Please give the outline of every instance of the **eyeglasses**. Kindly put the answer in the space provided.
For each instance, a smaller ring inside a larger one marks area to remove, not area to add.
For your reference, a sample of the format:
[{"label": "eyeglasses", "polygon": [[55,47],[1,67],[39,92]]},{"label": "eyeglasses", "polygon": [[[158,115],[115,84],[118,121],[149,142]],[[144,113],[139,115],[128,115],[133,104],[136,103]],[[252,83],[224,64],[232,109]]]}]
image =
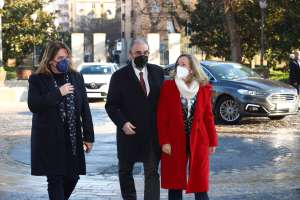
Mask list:
[{"label": "eyeglasses", "polygon": [[148,56],[149,55],[149,51],[148,50],[143,52],[141,51],[136,51],[133,53],[137,56],[139,56],[143,55]]}]

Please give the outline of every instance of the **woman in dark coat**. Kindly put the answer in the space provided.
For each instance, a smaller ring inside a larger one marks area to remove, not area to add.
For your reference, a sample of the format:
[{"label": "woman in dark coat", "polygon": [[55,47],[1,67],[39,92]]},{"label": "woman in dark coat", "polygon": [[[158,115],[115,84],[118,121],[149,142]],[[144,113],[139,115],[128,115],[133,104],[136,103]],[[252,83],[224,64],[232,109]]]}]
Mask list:
[{"label": "woman in dark coat", "polygon": [[69,198],[76,185],[80,175],[84,175],[86,171],[84,151],[90,152],[94,141],[94,133],[92,119],[84,84],[83,77],[72,68],[71,59],[71,53],[68,47],[64,44],[60,42],[50,42],[46,48],[40,65],[36,73],[30,76],[29,81],[28,104],[30,110],[33,114],[31,140],[31,171],[32,175],[43,176],[47,176],[48,186],[48,192],[50,200],[65,200]]},{"label": "woman in dark coat", "polygon": [[159,142],[162,148],[161,167],[161,183],[163,188],[169,189],[169,200],[182,200],[182,190],[186,190],[187,193],[195,193],[195,200],[208,200],[207,194],[209,182],[209,154],[214,152],[217,145],[217,136],[212,112],[211,99],[211,87],[208,83],[208,78],[200,68],[197,63],[194,57],[188,54],[184,54],[179,57],[176,63],[176,70],[174,74],[174,80],[165,81],[162,87],[159,101],[157,118]]}]

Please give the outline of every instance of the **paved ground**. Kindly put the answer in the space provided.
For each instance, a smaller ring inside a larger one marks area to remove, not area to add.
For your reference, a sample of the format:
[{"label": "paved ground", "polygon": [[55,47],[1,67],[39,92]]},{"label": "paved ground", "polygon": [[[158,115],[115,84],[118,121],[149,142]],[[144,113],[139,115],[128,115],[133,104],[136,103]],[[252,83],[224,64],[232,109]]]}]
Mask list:
[{"label": "paved ground", "polygon": [[[212,168],[211,173],[211,185],[210,196],[212,200],[275,200],[279,199],[290,200],[300,200],[300,144],[300,135],[297,131],[300,126],[300,116],[290,116],[281,121],[271,121],[267,119],[247,119],[238,126],[217,126],[220,136],[220,146],[217,152],[211,159]],[[30,151],[29,147],[30,139],[31,115],[24,103],[12,104],[1,104],[0,120],[0,200],[18,200],[47,199],[46,181],[44,177],[30,177],[29,155]],[[71,198],[73,200],[120,200],[118,180],[116,175],[117,167],[114,127],[108,118],[103,107],[103,103],[92,103],[91,105],[95,124],[96,136],[95,148],[91,154],[87,155],[87,164],[88,176],[82,176]],[[143,170],[141,165],[137,164],[134,171],[139,199],[143,197]],[[162,190],[161,199],[166,200],[166,191]],[[186,195],[186,199],[193,199],[191,195]]]}]

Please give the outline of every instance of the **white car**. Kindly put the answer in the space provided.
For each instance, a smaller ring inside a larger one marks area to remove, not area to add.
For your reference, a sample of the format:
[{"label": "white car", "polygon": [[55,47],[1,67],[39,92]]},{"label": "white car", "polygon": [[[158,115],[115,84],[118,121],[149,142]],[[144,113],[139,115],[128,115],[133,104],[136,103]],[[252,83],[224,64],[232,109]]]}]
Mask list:
[{"label": "white car", "polygon": [[88,98],[100,98],[104,99],[107,97],[109,84],[112,75],[118,68],[117,64],[113,63],[98,63],[95,62],[91,63],[84,63],[78,66],[77,70],[83,75],[84,80]]}]

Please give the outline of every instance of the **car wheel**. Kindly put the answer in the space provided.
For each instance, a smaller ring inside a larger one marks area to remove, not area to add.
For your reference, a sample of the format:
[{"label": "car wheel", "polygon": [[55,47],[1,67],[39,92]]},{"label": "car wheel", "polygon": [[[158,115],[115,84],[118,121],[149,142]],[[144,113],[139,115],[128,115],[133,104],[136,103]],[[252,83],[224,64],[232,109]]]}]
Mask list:
[{"label": "car wheel", "polygon": [[269,119],[274,120],[280,120],[286,117],[284,116],[269,116]]},{"label": "car wheel", "polygon": [[216,106],[217,112],[216,112],[218,120],[222,123],[229,124],[237,124],[241,119],[241,117],[238,103],[232,98],[227,96],[226,97],[222,97],[218,102]]}]

